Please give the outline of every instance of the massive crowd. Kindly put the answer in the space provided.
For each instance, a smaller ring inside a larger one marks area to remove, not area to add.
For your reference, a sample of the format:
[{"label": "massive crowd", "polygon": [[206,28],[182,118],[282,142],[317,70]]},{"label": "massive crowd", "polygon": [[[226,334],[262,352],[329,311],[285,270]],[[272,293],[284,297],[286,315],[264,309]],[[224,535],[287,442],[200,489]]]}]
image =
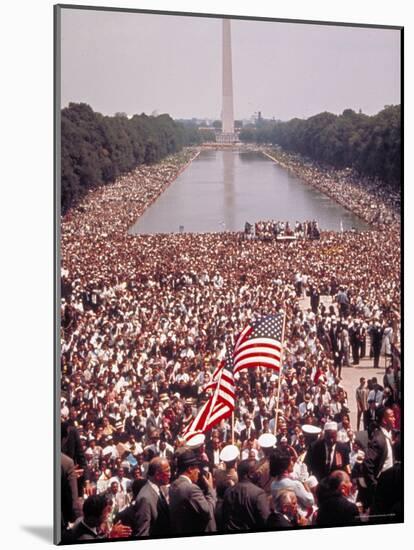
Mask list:
[{"label": "massive crowd", "polygon": [[288,221],[266,220],[268,221],[259,221],[254,224],[254,226],[246,222],[244,234],[246,238],[255,238],[263,240],[282,239],[286,238],[290,239],[295,238],[320,239],[320,229],[316,220],[306,221],[301,222],[297,220],[292,227]]},{"label": "massive crowd", "polygon": [[342,170],[330,169],[295,154],[277,149],[266,149],[266,154],[274,160],[304,181],[329,196],[338,203],[350,210],[374,227],[383,229],[391,224],[398,224],[400,219],[400,209],[401,199],[399,189],[377,179],[362,177],[349,167]]},{"label": "massive crowd", "polygon": [[[132,235],[128,229],[197,153],[189,150],[156,166],[145,166],[90,194],[62,219],[61,385],[62,452],[69,461],[62,470],[62,492],[66,497],[61,522],[69,540],[103,537],[156,536],[214,531],[225,532],[307,525],[330,525],[401,516],[397,497],[379,497],[381,476],[388,470],[394,474],[399,461],[381,439],[384,456],[379,460],[373,445],[358,437],[360,426],[350,426],[348,396],[341,382],[342,369],[369,355],[376,367],[381,354],[389,358],[384,380],[362,380],[357,392],[358,419],[373,441],[384,432],[391,447],[397,445],[401,414],[400,367],[391,362],[391,345],[399,345],[400,309],[400,231],[397,200],[350,182],[347,176],[330,173],[330,192],[325,187],[327,174],[315,167],[294,160],[293,169],[307,181],[312,177],[329,195],[339,197],[374,226],[367,232],[320,232],[320,240],[270,241],[241,239],[239,233]],[[233,428],[231,418],[222,421],[196,450],[187,448],[181,434],[206,398],[203,388],[239,332],[249,323],[263,315],[275,314],[283,309],[286,313],[285,353],[281,378],[264,367],[241,372],[236,384],[237,394]],[[149,522],[146,493],[154,491],[162,509],[162,524]],[[200,518],[180,518],[180,498],[195,498]],[[253,503],[247,518],[238,508],[245,488]],[[179,482],[185,479],[194,493],[189,496]],[[375,203],[379,218],[370,219],[371,203]],[[275,416],[280,383],[278,422],[275,430]],[[303,308],[303,296],[310,296],[310,308]],[[324,451],[331,457],[320,465]]]}]

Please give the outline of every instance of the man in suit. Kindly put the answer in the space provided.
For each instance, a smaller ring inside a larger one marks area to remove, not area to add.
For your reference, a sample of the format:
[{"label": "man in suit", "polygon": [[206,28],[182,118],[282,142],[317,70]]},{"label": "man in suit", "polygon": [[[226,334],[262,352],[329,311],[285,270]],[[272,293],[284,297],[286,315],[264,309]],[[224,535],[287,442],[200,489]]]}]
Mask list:
[{"label": "man in suit", "polygon": [[363,413],[363,420],[364,428],[368,433],[369,440],[371,438],[374,432],[378,427],[378,421],[377,408],[376,403],[374,399],[370,399],[368,402],[368,407]]},{"label": "man in suit", "polygon": [[215,469],[220,465],[220,440],[218,436],[214,435],[209,442],[206,447],[206,453],[208,460],[210,471],[214,473]]},{"label": "man in suit", "polygon": [[225,532],[240,532],[260,529],[264,528],[270,512],[269,508],[268,497],[263,489],[257,486],[256,462],[251,460],[244,460],[239,463],[237,470],[239,482],[234,486],[229,488],[224,495],[223,510],[223,526]]},{"label": "man in suit", "polygon": [[[368,390],[366,387],[366,379],[362,376],[360,379],[360,384],[356,390],[355,395],[357,406],[357,432],[360,428],[361,417],[362,419],[364,414],[364,413],[368,408],[368,404],[367,400],[368,394]],[[363,419],[364,424],[364,430],[365,428],[365,420]]]},{"label": "man in suit", "polygon": [[336,470],[343,470],[350,473],[349,458],[349,448],[347,444],[337,442],[337,436],[338,426],[336,422],[329,421],[325,424],[324,437],[311,444],[306,454],[305,462],[309,470],[319,481],[327,476],[332,472]]},{"label": "man in suit", "polygon": [[252,418],[250,416],[246,416],[245,421],[245,428],[241,430],[240,435],[240,440],[243,444],[245,440],[246,440],[253,436],[256,437],[256,431],[252,422]]},{"label": "man in suit", "polygon": [[320,295],[319,288],[313,285],[312,286],[310,290],[310,303],[312,310],[312,311],[315,315],[319,312],[318,311],[320,300]]},{"label": "man in suit", "polygon": [[119,522],[115,523],[107,534],[101,531],[101,526],[106,524],[112,509],[112,503],[105,495],[91,495],[84,501],[83,510],[83,517],[69,530],[65,532],[62,541],[65,544],[71,544],[80,541],[91,541],[99,539],[107,539],[126,538],[131,536],[132,532],[131,528]]},{"label": "man in suit", "polygon": [[135,535],[143,537],[148,537],[165,536],[170,534],[170,527],[169,508],[165,497],[161,488],[169,483],[171,474],[170,465],[167,459],[156,457],[149,462],[147,477],[147,482],[140,491],[137,497],[135,505],[136,523],[136,528]]},{"label": "man in suit", "polygon": [[394,444],[394,463],[392,467],[387,469],[380,474],[375,491],[374,500],[372,508],[373,515],[379,515],[381,523],[386,521],[395,522],[403,522],[403,516],[402,504],[403,498],[402,491],[403,485],[401,461],[401,445],[399,440]]},{"label": "man in suit", "polygon": [[345,525],[356,525],[360,524],[360,518],[358,509],[356,505],[348,500],[352,487],[352,483],[348,474],[340,469],[331,473],[327,479],[323,480],[318,489],[318,499],[319,507],[316,520],[316,525],[320,526]]},{"label": "man in suit", "polygon": [[177,461],[178,478],[171,484],[169,492],[171,525],[173,533],[177,535],[193,534],[193,535],[216,531],[216,526],[214,516],[214,510],[216,503],[216,493],[213,487],[213,482],[211,472],[200,474],[200,460],[193,450],[187,449],[178,454]]},{"label": "man in suit", "polygon": [[159,404],[154,404],[151,411],[150,415],[148,416],[146,424],[147,431],[148,435],[153,429],[160,430],[162,427],[163,416],[162,415]]},{"label": "man in suit", "polygon": [[383,329],[377,320],[369,329],[369,333],[371,337],[372,347],[372,351],[374,362],[374,368],[379,369],[379,364],[381,349],[383,334]]},{"label": "man in suit", "polygon": [[170,445],[163,439],[161,437],[159,444],[159,457],[167,459],[170,463],[172,463],[174,456],[174,448]]},{"label": "man in suit", "polygon": [[275,511],[270,514],[267,520],[266,525],[267,528],[276,530],[293,527],[300,525],[306,525],[308,521],[304,518],[300,518],[298,511],[297,497],[294,491],[289,489],[284,489],[279,491],[275,500]]},{"label": "man in suit", "polygon": [[136,500],[138,495],[140,491],[146,484],[148,480],[140,478],[142,479],[135,479],[131,485],[132,497],[132,502],[125,508],[115,516],[115,523],[121,522],[122,524],[131,528],[132,534],[136,533],[138,527],[137,523],[136,508]]},{"label": "man in suit", "polygon": [[377,413],[379,428],[373,434],[369,442],[363,466],[364,477],[366,482],[371,499],[372,499],[377,485],[378,479],[383,472],[393,467],[394,463],[393,450],[392,432],[395,426],[395,422],[394,411],[390,408],[378,408]]},{"label": "man in suit", "polygon": [[74,462],[72,459],[63,453],[61,453],[61,499],[62,531],[67,528],[69,523],[73,523],[78,518],[82,516],[82,508],[78,496],[78,488],[77,479]]},{"label": "man in suit", "polygon": [[255,429],[257,433],[257,434],[261,434],[263,430],[263,427],[264,421],[269,419],[269,416],[267,412],[266,408],[264,404],[262,404],[258,412],[254,417],[253,421]]},{"label": "man in suit", "polygon": [[78,488],[78,493],[82,496],[84,486],[88,495],[92,495],[92,489],[89,480],[89,470],[79,434],[76,428],[67,421],[61,422],[61,452],[63,453],[74,461],[77,478]]}]

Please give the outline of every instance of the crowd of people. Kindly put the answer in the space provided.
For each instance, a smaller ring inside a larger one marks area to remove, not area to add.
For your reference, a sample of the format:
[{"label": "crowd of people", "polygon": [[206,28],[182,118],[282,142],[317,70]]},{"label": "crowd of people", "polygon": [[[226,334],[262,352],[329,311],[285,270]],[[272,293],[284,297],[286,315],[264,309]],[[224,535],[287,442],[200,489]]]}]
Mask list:
[{"label": "crowd of people", "polygon": [[268,241],[273,239],[288,238],[297,238],[320,239],[320,229],[316,220],[301,222],[297,220],[293,228],[288,221],[282,221],[270,220],[268,221],[259,221],[252,225],[247,221],[245,225],[245,237],[250,238],[255,238]]},{"label": "crowd of people", "polygon": [[[277,244],[260,239],[243,240],[238,233],[132,235],[128,229],[196,154],[192,149],[154,166],[145,166],[90,194],[61,220],[62,291],[61,354],[62,488],[62,528],[68,540],[254,530],[307,525],[332,525],[401,517],[400,500],[389,496],[383,475],[399,479],[398,445],[401,414],[400,366],[392,364],[390,346],[399,344],[400,310],[400,230],[397,216],[388,217],[391,207],[380,192],[370,195],[387,226],[377,224],[367,232],[320,232],[320,240],[301,239]],[[203,389],[242,329],[259,317],[284,310],[286,314],[285,349],[282,373],[259,367],[239,372],[233,423],[230,417],[206,434],[206,441],[190,450],[181,435],[207,397]],[[381,385],[376,380],[362,381],[357,396],[359,420],[370,435],[367,443],[358,436],[359,426],[350,426],[349,397],[342,383],[342,368],[351,368],[363,357],[372,356],[372,366],[378,367],[381,354],[390,362]],[[294,168],[323,181],[326,174],[306,164],[302,169]],[[355,192],[346,179],[338,177],[342,197]],[[362,185],[357,206],[368,196]],[[309,297],[309,307],[303,307],[304,297]],[[244,498],[250,503],[242,514]]]},{"label": "crowd of people", "polygon": [[401,196],[399,189],[374,178],[362,177],[350,168],[339,170],[325,167],[313,161],[307,160],[296,154],[287,152],[280,149],[265,149],[268,156],[290,171],[303,181],[314,187],[357,215],[375,228],[384,228],[395,223],[399,225],[400,217]]}]

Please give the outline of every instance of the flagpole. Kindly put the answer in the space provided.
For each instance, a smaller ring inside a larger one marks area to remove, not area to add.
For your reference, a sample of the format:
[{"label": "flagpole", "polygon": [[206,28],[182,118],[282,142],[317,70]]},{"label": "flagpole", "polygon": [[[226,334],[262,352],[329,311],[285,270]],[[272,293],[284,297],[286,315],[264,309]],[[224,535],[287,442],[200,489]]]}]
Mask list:
[{"label": "flagpole", "polygon": [[235,419],[234,414],[234,409],[232,412],[231,429],[231,437],[232,445],[234,445],[234,423]]},{"label": "flagpole", "polygon": [[284,351],[284,336],[285,332],[286,314],[286,310],[285,308],[284,315],[282,331],[282,338],[281,342],[282,344],[281,348],[280,367],[278,379],[278,386],[276,402],[275,420],[274,427],[274,434],[276,437],[277,433],[278,414],[279,408],[280,392],[282,372],[283,367]]},{"label": "flagpole", "polygon": [[205,424],[208,424],[209,421],[212,413],[216,404],[218,395],[220,390],[220,386],[223,369],[224,367],[220,370],[219,376],[212,400],[212,402],[210,410],[206,420]]}]

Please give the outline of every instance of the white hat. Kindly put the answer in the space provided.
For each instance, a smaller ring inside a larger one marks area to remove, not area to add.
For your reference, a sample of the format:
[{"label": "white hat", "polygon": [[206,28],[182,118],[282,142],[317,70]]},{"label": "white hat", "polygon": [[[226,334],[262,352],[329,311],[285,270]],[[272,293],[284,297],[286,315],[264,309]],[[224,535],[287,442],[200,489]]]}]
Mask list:
[{"label": "white hat", "polygon": [[239,457],[239,450],[237,446],[233,445],[228,445],[222,448],[219,456],[221,461],[226,462],[231,462],[235,460]]},{"label": "white hat", "polygon": [[313,425],[309,424],[306,424],[302,425],[302,432],[306,435],[319,435],[321,432],[322,431],[320,427]]},{"label": "white hat", "polygon": [[201,433],[193,436],[186,442],[186,446],[191,449],[196,449],[200,447],[204,444],[205,440],[205,435]]},{"label": "white hat", "polygon": [[276,443],[276,438],[274,434],[268,433],[264,433],[258,438],[258,442],[261,448],[273,448]]},{"label": "white hat", "polygon": [[327,430],[336,431],[338,430],[338,426],[337,422],[331,421],[327,422],[326,422],[324,427],[324,431],[329,431]]}]

